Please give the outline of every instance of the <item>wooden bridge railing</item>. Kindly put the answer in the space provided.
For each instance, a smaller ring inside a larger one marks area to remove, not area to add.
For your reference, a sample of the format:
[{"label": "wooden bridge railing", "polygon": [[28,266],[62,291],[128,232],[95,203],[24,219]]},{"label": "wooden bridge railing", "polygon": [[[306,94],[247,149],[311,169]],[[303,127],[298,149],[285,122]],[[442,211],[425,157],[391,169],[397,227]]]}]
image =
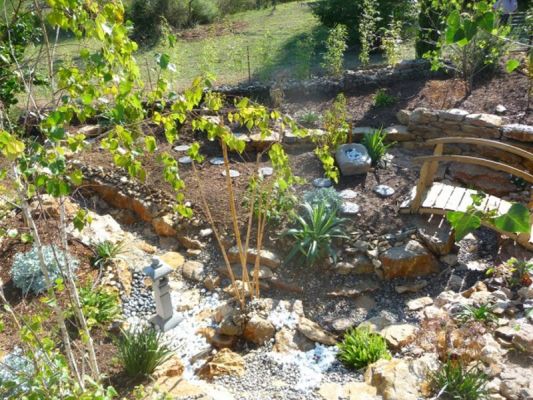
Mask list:
[{"label": "wooden bridge railing", "polygon": [[533,175],[528,172],[519,169],[502,163],[482,158],[470,156],[450,155],[443,155],[444,144],[468,144],[496,148],[519,156],[533,162],[533,154],[518,147],[497,141],[478,138],[454,137],[447,137],[425,141],[427,145],[435,145],[434,154],[430,156],[415,157],[413,161],[423,162],[417,187],[415,196],[411,202],[410,209],[411,213],[416,213],[419,209],[426,193],[427,189],[433,184],[434,176],[437,171],[439,162],[455,162],[479,165],[487,167],[496,170],[506,172],[521,178],[530,183],[533,183]]}]

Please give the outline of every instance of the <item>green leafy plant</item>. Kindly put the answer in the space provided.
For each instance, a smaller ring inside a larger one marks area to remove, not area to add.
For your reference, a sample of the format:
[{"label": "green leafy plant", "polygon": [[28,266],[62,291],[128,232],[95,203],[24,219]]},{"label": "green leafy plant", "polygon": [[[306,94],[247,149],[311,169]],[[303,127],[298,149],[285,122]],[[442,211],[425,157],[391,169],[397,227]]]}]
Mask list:
[{"label": "green leafy plant", "polygon": [[343,25],[337,25],[331,29],[328,37],[326,41],[326,51],[323,57],[322,67],[326,70],[327,74],[334,77],[341,77],[343,72],[344,54],[347,48],[347,28]]},{"label": "green leafy plant", "polygon": [[304,201],[312,206],[316,206],[322,204],[329,210],[336,210],[338,211],[341,207],[343,202],[339,194],[335,189],[330,187],[331,188],[320,188],[304,193]]},{"label": "green leafy plant", "polygon": [[330,108],[325,111],[323,118],[324,127],[326,131],[326,135],[320,135],[312,136],[312,140],[316,144],[315,153],[322,163],[326,176],[336,182],[338,182],[339,175],[339,171],[335,164],[335,161],[332,154],[336,151],[338,146],[347,142],[350,126],[347,121],[347,109],[346,98],[343,93],[338,94]]},{"label": "green leafy plant", "polygon": [[400,60],[401,48],[400,50],[401,38],[401,34],[402,24],[400,20],[393,20],[389,23],[388,27],[383,29],[380,49],[384,51],[387,61],[387,65],[393,66],[397,64]]},{"label": "green leafy plant", "polygon": [[95,255],[93,258],[92,263],[95,267],[100,268],[109,265],[114,262],[121,258],[121,256],[125,251],[124,242],[120,241],[114,243],[110,241],[106,240],[97,244],[95,247]]},{"label": "green leafy plant", "polygon": [[510,208],[506,213],[498,215],[496,210],[484,211],[482,206],[486,197],[486,194],[480,192],[471,195],[472,200],[472,204],[468,206],[466,212],[458,211],[451,211],[446,214],[446,218],[455,231],[455,238],[457,242],[470,233],[479,228],[483,222],[493,226],[501,231],[515,234],[520,233],[525,233],[529,234],[531,232],[530,219],[530,213],[527,207],[519,203],[513,203]]},{"label": "green leafy plant", "polygon": [[338,356],[341,361],[352,368],[359,369],[363,368],[370,364],[382,359],[390,359],[391,356],[387,348],[387,344],[384,338],[378,334],[371,332],[369,328],[365,327],[353,328],[345,333],[343,341],[338,344],[339,351]]},{"label": "green leafy plant", "polygon": [[388,92],[384,89],[379,89],[376,93],[373,99],[375,108],[376,107],[386,107],[395,104],[397,100],[395,96],[388,94]]},{"label": "green leafy plant", "polygon": [[385,141],[387,137],[387,133],[381,128],[371,133],[365,133],[365,134],[361,143],[364,145],[372,161],[372,166],[378,166],[383,160],[388,151],[395,143],[385,144]]},{"label": "green leafy plant", "polygon": [[[39,294],[47,290],[40,263],[37,248],[33,247],[30,251],[23,253],[18,253],[15,255],[11,271],[11,275],[14,285],[21,290],[25,295],[31,291],[35,294]],[[67,255],[55,246],[48,245],[42,247],[42,255],[49,272],[50,280],[53,282],[62,277],[62,273],[66,268],[67,257],[69,257],[68,261],[72,270],[75,270],[79,264],[79,261]]]},{"label": "green leafy plant", "polygon": [[170,358],[172,352],[168,346],[162,342],[163,337],[162,333],[157,332],[152,328],[143,328],[145,329],[134,331],[124,331],[118,343],[118,356],[127,374],[132,377],[136,377],[150,375],[160,365]]},{"label": "green leafy plant", "polygon": [[519,260],[513,257],[505,262],[505,267],[508,268],[510,275],[508,278],[508,283],[512,286],[530,286],[532,282],[533,272],[533,262],[528,261],[524,260]]},{"label": "green leafy plant", "polygon": [[317,126],[316,125],[320,119],[320,115],[314,112],[310,111],[302,115],[298,118],[298,122],[304,126],[309,127]]},{"label": "green leafy plant", "polygon": [[379,10],[377,8],[377,0],[362,0],[362,13],[359,25],[359,34],[360,46],[359,59],[362,65],[367,66],[370,61],[370,53],[374,46],[377,34],[377,23],[380,18]]},{"label": "green leafy plant", "polygon": [[332,209],[323,203],[312,205],[304,203],[302,207],[304,212],[304,216],[296,216],[297,227],[288,230],[283,234],[293,238],[295,242],[287,257],[286,262],[291,261],[294,257],[299,256],[307,266],[312,266],[325,257],[330,256],[336,260],[336,253],[332,247],[332,241],[335,239],[346,239],[347,237],[344,232],[343,227],[345,220],[337,216],[337,209]]},{"label": "green leafy plant", "polygon": [[431,385],[438,398],[454,400],[478,400],[486,398],[487,394],[486,386],[488,382],[488,376],[481,371],[475,366],[468,369],[459,362],[448,360],[437,372],[431,375]]},{"label": "green leafy plant", "polygon": [[[117,294],[105,288],[100,287],[94,288],[90,284],[79,289],[79,293],[81,306],[89,328],[98,325],[104,325],[113,321],[120,315],[120,309]],[[75,315],[74,310],[71,309],[66,312],[67,316],[72,317]]]},{"label": "green leafy plant", "polygon": [[458,314],[457,319],[464,323],[472,321],[476,321],[484,323],[490,323],[494,322],[498,319],[492,310],[491,305],[483,304],[479,306],[465,306],[463,310]]}]

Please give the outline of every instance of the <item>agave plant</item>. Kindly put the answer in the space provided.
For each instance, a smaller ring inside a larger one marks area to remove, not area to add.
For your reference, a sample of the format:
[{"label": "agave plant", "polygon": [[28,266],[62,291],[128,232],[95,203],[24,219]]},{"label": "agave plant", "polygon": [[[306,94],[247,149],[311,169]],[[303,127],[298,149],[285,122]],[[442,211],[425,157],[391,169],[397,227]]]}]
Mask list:
[{"label": "agave plant", "polygon": [[296,222],[298,226],[285,232],[285,235],[289,236],[295,239],[295,243],[287,257],[286,262],[291,260],[298,255],[306,265],[310,266],[314,265],[325,257],[330,256],[336,259],[336,254],[332,247],[332,241],[335,239],[347,239],[342,226],[346,220],[338,217],[336,208],[329,208],[323,203],[315,204],[303,203],[304,216],[297,216]]}]

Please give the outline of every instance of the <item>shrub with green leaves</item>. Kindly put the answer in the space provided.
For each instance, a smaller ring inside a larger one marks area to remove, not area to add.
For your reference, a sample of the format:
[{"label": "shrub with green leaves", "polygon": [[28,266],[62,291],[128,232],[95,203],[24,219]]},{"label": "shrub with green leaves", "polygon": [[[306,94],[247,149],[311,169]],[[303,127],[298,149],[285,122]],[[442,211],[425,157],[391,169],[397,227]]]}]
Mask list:
[{"label": "shrub with green leaves", "polygon": [[[39,260],[37,247],[33,247],[30,251],[23,253],[19,253],[15,255],[11,271],[11,275],[14,285],[21,290],[25,295],[30,292],[37,294],[44,292],[47,289],[45,283]],[[67,259],[65,253],[55,246],[47,245],[42,247],[43,258],[49,272],[51,283],[53,284],[55,280],[61,277],[61,270],[66,270],[66,263]],[[72,270],[78,269],[79,261],[68,255],[68,261]]]},{"label": "shrub with green leaves", "polygon": [[470,400],[478,400],[486,398],[487,393],[486,386],[488,382],[488,376],[474,366],[468,369],[459,362],[448,360],[438,371],[431,376],[431,382],[434,393],[440,394],[439,398],[445,399]]},{"label": "shrub with green leaves", "polygon": [[376,93],[373,99],[375,108],[376,107],[385,107],[390,106],[395,104],[397,100],[394,96],[390,95],[385,89],[379,89]]},{"label": "shrub with green leaves", "polygon": [[288,262],[298,256],[303,263],[308,266],[312,266],[326,257],[329,256],[336,260],[336,253],[332,247],[332,241],[335,239],[343,239],[347,238],[344,232],[343,225],[345,220],[337,216],[337,209],[329,208],[327,204],[321,203],[312,205],[308,203],[303,204],[304,215],[296,217],[297,227],[288,230],[283,234],[293,238],[295,242],[285,261]]},{"label": "shrub with green leaves", "polygon": [[124,252],[124,243],[121,241],[114,243],[108,240],[98,243],[95,247],[95,255],[92,261],[94,266],[100,268],[108,265],[113,262],[118,260]]},{"label": "shrub with green leaves", "polygon": [[336,210],[338,211],[341,207],[343,202],[338,192],[334,188],[328,187],[330,188],[320,188],[304,193],[304,201],[312,206],[316,206],[322,204],[329,210]]},{"label": "shrub with green leaves", "polygon": [[354,328],[345,333],[343,341],[338,344],[339,351],[338,356],[340,360],[348,366],[356,369],[360,369],[381,359],[390,359],[391,356],[387,348],[386,340],[378,334],[371,332],[369,328],[365,327],[360,328]]},{"label": "shrub with green leaves", "polygon": [[33,379],[35,371],[31,359],[24,355],[22,349],[17,348],[10,353],[6,355],[0,363],[0,397],[3,399],[13,399],[18,398],[28,391],[28,382]]},{"label": "shrub with green leaves", "polygon": [[[108,289],[101,287],[93,288],[90,284],[79,289],[79,293],[82,309],[88,325],[91,327],[97,325],[103,325],[112,322],[119,315],[120,311],[118,300],[118,295]],[[68,316],[74,316],[74,312],[71,308],[67,313]]]},{"label": "shrub with green leaves", "polygon": [[463,310],[458,314],[457,319],[464,323],[474,321],[486,323],[495,322],[497,318],[492,309],[488,304],[483,304],[479,306],[465,306]]},{"label": "shrub with green leaves", "polygon": [[381,128],[371,133],[367,133],[365,134],[361,143],[365,146],[372,161],[372,166],[377,166],[381,163],[388,151],[391,146],[395,143],[385,144],[385,142],[387,135]]},{"label": "shrub with green leaves", "polygon": [[337,77],[342,76],[344,65],[344,54],[347,48],[347,28],[343,25],[338,25],[331,29],[328,37],[326,41],[326,51],[323,57],[323,61],[322,66],[330,76]]},{"label": "shrub with green leaves", "polygon": [[127,374],[132,377],[136,377],[150,375],[160,365],[170,358],[172,351],[167,345],[163,343],[163,334],[150,327],[141,330],[125,331],[119,340],[118,347],[118,356]]}]

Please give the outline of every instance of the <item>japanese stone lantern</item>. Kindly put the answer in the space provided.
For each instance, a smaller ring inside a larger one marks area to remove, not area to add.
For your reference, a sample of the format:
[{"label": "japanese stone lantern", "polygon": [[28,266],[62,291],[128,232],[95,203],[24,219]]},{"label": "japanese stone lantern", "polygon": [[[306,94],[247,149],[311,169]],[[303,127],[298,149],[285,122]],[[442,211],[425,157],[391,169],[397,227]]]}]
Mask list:
[{"label": "japanese stone lantern", "polygon": [[178,316],[174,314],[174,310],[172,304],[168,275],[173,271],[171,267],[154,257],[152,260],[152,264],[144,269],[144,273],[151,278],[155,304],[156,304],[156,314],[150,320],[152,324],[156,325],[164,332],[174,328],[181,320]]}]

